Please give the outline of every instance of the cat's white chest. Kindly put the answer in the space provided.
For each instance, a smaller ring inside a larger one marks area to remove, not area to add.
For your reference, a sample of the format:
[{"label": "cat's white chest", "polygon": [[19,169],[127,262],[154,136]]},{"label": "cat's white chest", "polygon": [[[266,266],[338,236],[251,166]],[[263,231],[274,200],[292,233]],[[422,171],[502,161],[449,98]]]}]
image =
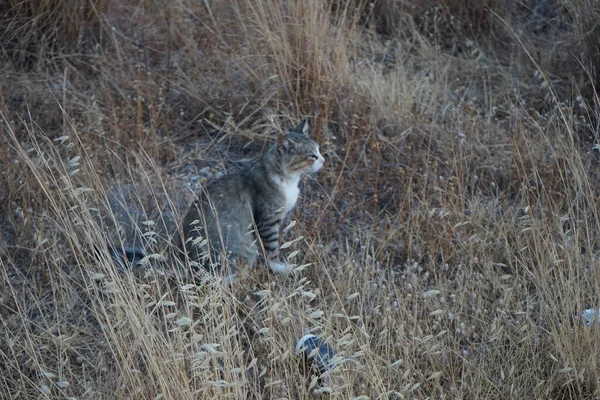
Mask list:
[{"label": "cat's white chest", "polygon": [[277,177],[275,181],[279,187],[285,199],[285,212],[286,214],[293,209],[297,201],[299,194],[299,188],[298,186],[299,182],[299,178],[295,179],[284,180],[278,177]]}]

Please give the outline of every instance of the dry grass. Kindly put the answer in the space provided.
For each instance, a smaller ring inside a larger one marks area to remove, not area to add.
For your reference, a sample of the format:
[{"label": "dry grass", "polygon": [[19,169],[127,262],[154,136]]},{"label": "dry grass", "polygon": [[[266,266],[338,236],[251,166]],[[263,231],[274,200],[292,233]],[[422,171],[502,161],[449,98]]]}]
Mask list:
[{"label": "dry grass", "polygon": [[[58,0],[51,2],[8,2],[0,28],[2,42],[0,108],[0,398],[156,399],[217,398],[308,398],[317,389],[334,398],[532,398],[577,399],[599,397],[599,331],[574,318],[583,310],[600,306],[598,127],[600,104],[597,91],[598,21],[600,9],[588,0],[510,2],[434,1],[430,2],[275,0],[241,2]],[[247,281],[228,290],[211,277],[192,279],[165,239],[163,228],[176,222],[204,172],[229,170],[232,160],[257,155],[278,130],[302,116],[308,116],[327,159],[326,168],[306,182],[285,241],[294,241],[283,253],[299,267],[293,277],[282,278],[258,268]],[[325,337],[344,359],[325,388],[305,373],[293,351],[296,341],[309,330]],[[107,241],[129,243],[144,236],[142,246],[155,256],[143,277],[117,271],[103,248]],[[134,208],[116,204],[110,195],[116,187],[128,187]],[[130,218],[130,227],[119,233],[114,225]]]}]

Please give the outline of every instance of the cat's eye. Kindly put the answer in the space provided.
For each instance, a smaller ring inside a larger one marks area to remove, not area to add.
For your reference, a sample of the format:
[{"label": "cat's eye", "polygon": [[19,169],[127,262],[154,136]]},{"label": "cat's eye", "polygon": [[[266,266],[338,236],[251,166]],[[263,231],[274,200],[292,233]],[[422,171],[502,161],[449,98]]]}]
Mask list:
[{"label": "cat's eye", "polygon": [[319,158],[315,155],[309,155],[308,158],[311,159],[316,160]]}]

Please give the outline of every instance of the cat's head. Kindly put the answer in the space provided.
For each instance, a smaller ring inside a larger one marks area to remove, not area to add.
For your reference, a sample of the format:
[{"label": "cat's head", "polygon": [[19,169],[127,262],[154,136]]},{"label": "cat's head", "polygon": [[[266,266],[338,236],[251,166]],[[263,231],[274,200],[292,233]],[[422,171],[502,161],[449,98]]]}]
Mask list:
[{"label": "cat's head", "polygon": [[309,126],[307,121],[303,120],[298,126],[291,130],[285,135],[280,135],[274,147],[275,157],[285,175],[298,176],[304,173],[316,172],[322,168],[324,163],[324,159],[319,151],[319,145],[309,137]]}]

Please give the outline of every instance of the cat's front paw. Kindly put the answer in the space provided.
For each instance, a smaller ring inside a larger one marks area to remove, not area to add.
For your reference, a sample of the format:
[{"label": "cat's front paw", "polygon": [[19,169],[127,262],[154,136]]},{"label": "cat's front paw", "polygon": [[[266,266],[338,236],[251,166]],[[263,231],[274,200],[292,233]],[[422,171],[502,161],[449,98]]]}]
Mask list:
[{"label": "cat's front paw", "polygon": [[292,269],[293,268],[289,265],[278,261],[269,261],[269,266],[272,271],[278,273],[278,274],[287,275],[291,273]]}]

